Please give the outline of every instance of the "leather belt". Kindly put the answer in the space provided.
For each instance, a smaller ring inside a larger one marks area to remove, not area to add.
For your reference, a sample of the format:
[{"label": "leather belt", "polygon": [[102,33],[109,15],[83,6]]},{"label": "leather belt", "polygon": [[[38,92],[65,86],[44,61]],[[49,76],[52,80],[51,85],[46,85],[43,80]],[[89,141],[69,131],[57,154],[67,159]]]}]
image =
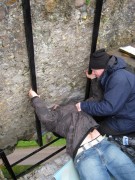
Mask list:
[{"label": "leather belt", "polygon": [[95,139],[81,146],[78,150],[76,155],[77,155],[86,150],[94,146],[100,142],[106,137],[101,135],[99,136]]}]

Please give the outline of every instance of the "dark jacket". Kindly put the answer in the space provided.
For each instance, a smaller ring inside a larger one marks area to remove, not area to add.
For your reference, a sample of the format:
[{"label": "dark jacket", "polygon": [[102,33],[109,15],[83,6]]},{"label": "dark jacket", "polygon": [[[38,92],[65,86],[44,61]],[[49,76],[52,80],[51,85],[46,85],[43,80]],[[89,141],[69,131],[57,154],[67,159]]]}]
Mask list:
[{"label": "dark jacket", "polygon": [[84,112],[78,112],[75,105],[73,104],[74,103],[63,106],[58,107],[57,109],[52,111],[48,109],[43,101],[39,97],[36,97],[32,98],[32,103],[38,117],[41,122],[44,123],[45,126],[48,131],[54,132],[65,138],[66,138],[67,145],[66,146],[67,153],[72,157],[74,157],[75,156],[78,149],[83,140],[89,132],[98,127],[98,125],[92,117],[88,115]]},{"label": "dark jacket", "polygon": [[103,74],[100,79],[100,82],[104,93],[103,98],[100,102],[82,102],[81,105],[81,109],[85,112],[93,116],[106,116],[106,122],[110,127],[116,131],[120,132],[125,133],[135,132],[135,75],[124,68],[126,68],[126,64],[124,60],[118,57],[112,56],[112,57],[109,61],[107,69]]}]

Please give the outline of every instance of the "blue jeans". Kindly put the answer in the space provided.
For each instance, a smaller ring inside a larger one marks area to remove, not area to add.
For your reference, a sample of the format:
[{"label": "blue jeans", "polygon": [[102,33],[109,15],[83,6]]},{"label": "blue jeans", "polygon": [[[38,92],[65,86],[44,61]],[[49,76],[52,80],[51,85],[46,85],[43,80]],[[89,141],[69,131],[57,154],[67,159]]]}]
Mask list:
[{"label": "blue jeans", "polygon": [[125,154],[115,145],[105,139],[91,148],[88,149],[79,154],[75,157],[74,162],[76,168],[79,174],[80,178],[80,180],[108,180],[112,179],[111,177],[113,177],[113,179],[119,180],[135,180],[135,165],[126,154]]}]

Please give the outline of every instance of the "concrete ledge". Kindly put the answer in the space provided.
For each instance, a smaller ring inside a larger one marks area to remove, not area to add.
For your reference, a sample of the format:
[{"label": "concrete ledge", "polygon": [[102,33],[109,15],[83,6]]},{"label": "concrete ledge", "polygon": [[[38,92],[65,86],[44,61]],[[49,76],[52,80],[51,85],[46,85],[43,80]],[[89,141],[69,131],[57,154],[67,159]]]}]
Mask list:
[{"label": "concrete ledge", "polygon": [[[132,57],[124,53],[119,51],[119,49],[115,49],[108,52],[108,53],[112,55],[114,55],[120,57],[124,59],[128,65],[127,69],[132,72],[135,73],[135,58]],[[135,44],[131,44],[131,46],[135,47]]]},{"label": "concrete ledge", "polygon": [[70,157],[65,153],[61,154],[60,155],[60,156],[55,159],[51,160],[43,165],[42,165],[38,168],[37,168],[30,173],[18,179],[21,180],[52,180],[54,179],[53,176],[55,173],[56,172],[67,162],[69,161]]}]

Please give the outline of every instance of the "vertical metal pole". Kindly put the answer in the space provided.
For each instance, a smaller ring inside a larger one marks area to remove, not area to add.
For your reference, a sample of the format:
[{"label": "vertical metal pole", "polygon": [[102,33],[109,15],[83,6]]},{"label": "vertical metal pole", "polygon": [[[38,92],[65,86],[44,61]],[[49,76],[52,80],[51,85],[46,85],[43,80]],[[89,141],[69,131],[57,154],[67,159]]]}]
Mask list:
[{"label": "vertical metal pole", "polygon": [[0,155],[2,159],[4,164],[10,175],[13,179],[14,180],[16,180],[17,179],[14,173],[8,160],[3,150],[0,150]]},{"label": "vertical metal pole", "polygon": [[[29,61],[30,72],[31,78],[31,82],[32,88],[36,93],[37,91],[36,74],[35,68],[34,53],[33,37],[32,28],[31,15],[30,0],[22,0],[23,13],[24,23],[25,32],[26,40],[27,50]],[[38,139],[38,143],[41,147],[43,144],[42,139],[41,124],[36,114],[35,113],[36,125]]]},{"label": "vertical metal pole", "polygon": [[[92,55],[96,50],[96,47],[97,43],[98,35],[100,23],[101,14],[102,10],[103,0],[96,0],[95,14],[94,19],[93,29],[92,38],[91,51],[90,56],[90,60]],[[91,80],[87,78],[86,88],[85,95],[85,100],[89,98],[90,90]],[[88,72],[91,73],[90,65],[90,61],[89,63],[89,67]]]}]

